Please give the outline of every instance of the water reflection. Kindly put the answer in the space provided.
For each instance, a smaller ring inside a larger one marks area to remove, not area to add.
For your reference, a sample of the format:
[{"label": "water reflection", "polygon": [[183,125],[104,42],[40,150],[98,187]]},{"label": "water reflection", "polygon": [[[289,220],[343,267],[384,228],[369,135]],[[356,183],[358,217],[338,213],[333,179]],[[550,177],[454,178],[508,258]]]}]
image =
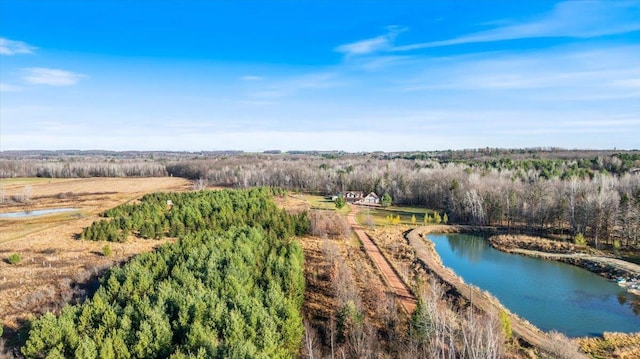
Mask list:
[{"label": "water reflection", "polygon": [[487,241],[482,237],[470,236],[456,236],[449,239],[448,243],[453,252],[454,252],[474,263],[482,259],[483,254],[485,251],[488,245]]},{"label": "water reflection", "polygon": [[617,298],[620,305],[624,305],[626,304],[633,312],[636,316],[640,316],[640,297],[627,294],[620,294]]},{"label": "water reflection", "polygon": [[77,211],[79,209],[73,208],[53,208],[55,209],[31,210],[20,211],[18,212],[0,213],[0,218],[22,218],[38,216],[52,214],[67,212]]},{"label": "water reflection", "polygon": [[624,305],[627,301],[628,300],[627,296],[623,295],[618,295],[618,302],[622,305]]},{"label": "water reflection", "polygon": [[634,296],[628,303],[633,312],[636,316],[640,316],[640,299],[638,296]]}]

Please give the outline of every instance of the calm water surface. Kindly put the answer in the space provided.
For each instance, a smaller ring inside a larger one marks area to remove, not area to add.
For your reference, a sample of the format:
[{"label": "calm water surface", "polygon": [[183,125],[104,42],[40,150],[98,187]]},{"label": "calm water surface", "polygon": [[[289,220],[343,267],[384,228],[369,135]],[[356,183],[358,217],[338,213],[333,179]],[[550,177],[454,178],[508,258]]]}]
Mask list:
[{"label": "calm water surface", "polygon": [[428,235],[429,239],[434,242],[444,265],[452,269],[467,282],[488,291],[498,298],[506,307],[545,331],[556,330],[571,336],[590,336],[601,335],[603,331],[636,332],[640,331],[640,298],[627,292],[616,284],[584,269],[567,264],[500,252],[490,247],[484,238],[471,235],[456,234],[454,235]]},{"label": "calm water surface", "polygon": [[24,211],[4,213],[0,213],[0,218],[23,218],[44,215],[74,211],[78,210],[75,208],[57,208],[53,209],[38,210],[28,211]]}]

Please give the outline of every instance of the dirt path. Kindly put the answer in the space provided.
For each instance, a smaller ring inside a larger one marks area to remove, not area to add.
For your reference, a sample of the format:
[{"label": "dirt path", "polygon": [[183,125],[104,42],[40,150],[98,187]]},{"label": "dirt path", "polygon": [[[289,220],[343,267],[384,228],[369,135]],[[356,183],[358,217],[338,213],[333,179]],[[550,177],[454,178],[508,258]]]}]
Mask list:
[{"label": "dirt path", "polygon": [[372,260],[382,276],[387,285],[392,288],[400,303],[403,308],[408,314],[412,314],[416,307],[417,301],[406,284],[402,280],[372,240],[357,222],[355,217],[359,209],[357,206],[351,206],[352,210],[348,216],[348,222],[362,243],[366,253]]},{"label": "dirt path", "polygon": [[[423,234],[428,233],[433,233],[433,228],[427,227],[419,227],[406,234],[407,239],[416,252],[416,256],[421,260],[428,269],[441,280],[456,289],[458,293],[473,303],[473,305],[484,312],[488,312],[498,309],[504,309],[497,300],[488,296],[478,288],[465,283],[454,273],[443,266],[438,255],[433,248],[433,245],[428,245],[425,239],[423,239]],[[550,344],[550,338],[543,332],[508,311],[510,318],[512,327],[514,334],[526,342],[536,347],[546,351],[551,351]]]}]

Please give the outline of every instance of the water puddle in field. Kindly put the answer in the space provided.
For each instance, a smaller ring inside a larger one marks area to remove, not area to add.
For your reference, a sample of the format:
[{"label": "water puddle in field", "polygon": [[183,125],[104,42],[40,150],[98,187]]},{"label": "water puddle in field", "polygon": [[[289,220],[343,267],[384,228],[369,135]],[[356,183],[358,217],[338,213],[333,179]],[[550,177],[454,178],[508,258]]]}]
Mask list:
[{"label": "water puddle in field", "polygon": [[0,213],[0,218],[10,218],[14,219],[19,218],[26,218],[38,216],[68,212],[78,211],[78,208],[53,208],[55,209],[32,210],[13,212],[4,213]]}]

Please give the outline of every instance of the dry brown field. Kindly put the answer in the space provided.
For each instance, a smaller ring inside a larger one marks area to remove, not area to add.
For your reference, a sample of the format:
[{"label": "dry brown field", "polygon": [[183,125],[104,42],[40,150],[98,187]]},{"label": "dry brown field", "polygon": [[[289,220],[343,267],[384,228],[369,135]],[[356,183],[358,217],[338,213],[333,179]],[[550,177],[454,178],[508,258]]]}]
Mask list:
[{"label": "dry brown field", "polygon": [[[83,229],[97,219],[100,212],[123,203],[134,201],[147,193],[162,191],[183,191],[191,189],[191,183],[183,178],[164,177],[160,178],[98,178],[76,179],[0,179],[0,190],[2,194],[0,213],[28,210],[59,208],[76,208],[78,211],[20,219],[0,218],[0,315],[5,329],[14,329],[29,318],[47,311],[60,309],[60,304],[71,300],[84,290],[79,285],[95,277],[105,269],[136,254],[148,251],[169,240],[146,240],[130,238],[124,243],[108,243],[112,250],[111,256],[104,256],[102,250],[107,242],[84,241],[76,239]],[[7,258],[14,253],[18,253],[22,260],[16,264],[9,264]],[[28,192],[29,200],[15,201]]]}]

